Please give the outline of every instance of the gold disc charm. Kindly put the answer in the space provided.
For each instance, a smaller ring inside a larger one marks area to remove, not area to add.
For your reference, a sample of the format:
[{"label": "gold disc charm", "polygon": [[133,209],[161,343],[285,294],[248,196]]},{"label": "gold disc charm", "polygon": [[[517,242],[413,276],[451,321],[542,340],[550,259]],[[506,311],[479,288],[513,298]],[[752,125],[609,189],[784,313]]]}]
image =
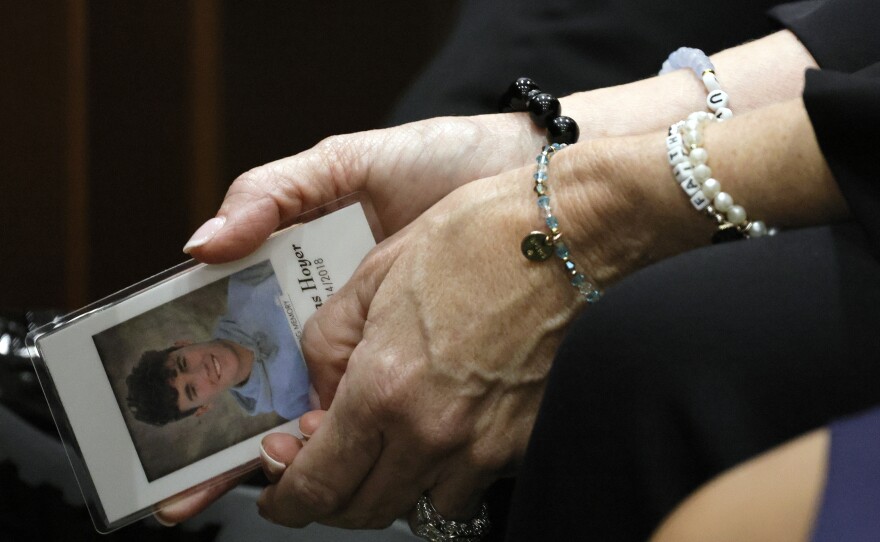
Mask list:
[{"label": "gold disc charm", "polygon": [[523,238],[521,245],[521,251],[526,258],[532,261],[544,261],[548,259],[552,256],[554,249],[549,237],[546,233],[540,232],[532,232]]}]

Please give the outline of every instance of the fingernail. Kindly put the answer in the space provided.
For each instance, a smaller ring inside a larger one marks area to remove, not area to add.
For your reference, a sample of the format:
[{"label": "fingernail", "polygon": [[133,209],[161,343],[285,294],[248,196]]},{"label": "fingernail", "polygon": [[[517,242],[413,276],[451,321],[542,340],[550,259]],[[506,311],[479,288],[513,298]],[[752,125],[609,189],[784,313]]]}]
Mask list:
[{"label": "fingernail", "polygon": [[300,431],[301,434],[303,438],[301,439],[304,441],[308,441],[311,437],[312,435],[303,431]]},{"label": "fingernail", "polygon": [[285,464],[271,457],[266,451],[262,444],[260,446],[260,453],[261,457],[264,461],[268,470],[274,475],[281,475],[286,468]]},{"label": "fingernail", "polygon": [[226,217],[220,216],[211,219],[204,223],[193,235],[184,246],[183,251],[185,253],[189,253],[193,249],[203,245],[212,239],[216,234],[224,225],[226,221]]},{"label": "fingernail", "polygon": [[154,518],[161,526],[171,528],[169,527],[173,527],[177,525],[177,523],[167,521],[161,518],[158,514],[154,514]]}]

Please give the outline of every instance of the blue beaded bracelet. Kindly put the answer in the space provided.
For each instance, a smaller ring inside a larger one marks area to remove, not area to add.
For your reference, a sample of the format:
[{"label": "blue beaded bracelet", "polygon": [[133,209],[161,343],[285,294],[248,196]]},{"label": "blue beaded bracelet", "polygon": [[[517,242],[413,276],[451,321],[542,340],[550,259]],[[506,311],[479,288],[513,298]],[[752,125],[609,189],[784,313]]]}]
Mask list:
[{"label": "blue beaded bracelet", "polygon": [[555,254],[557,258],[561,260],[572,285],[587,302],[594,303],[601,298],[602,291],[595,287],[585,274],[579,271],[575,263],[570,257],[570,251],[563,241],[558,219],[552,212],[549,192],[546,183],[548,177],[547,172],[551,156],[567,146],[563,144],[553,143],[544,147],[541,152],[536,158],[537,166],[534,176],[535,184],[534,189],[537,195],[537,204],[540,216],[549,230],[550,234],[539,231],[534,231],[525,236],[521,244],[521,251],[528,260],[540,262],[545,261]]}]

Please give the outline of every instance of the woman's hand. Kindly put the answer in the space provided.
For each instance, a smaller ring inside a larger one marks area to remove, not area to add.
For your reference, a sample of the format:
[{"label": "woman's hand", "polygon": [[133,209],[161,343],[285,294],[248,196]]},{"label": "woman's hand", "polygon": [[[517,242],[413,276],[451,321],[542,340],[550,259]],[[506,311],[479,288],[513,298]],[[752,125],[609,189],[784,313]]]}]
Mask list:
[{"label": "woman's hand", "polygon": [[[530,431],[553,350],[576,309],[575,294],[556,261],[534,264],[524,261],[518,246],[525,233],[540,228],[529,167],[463,185],[406,227],[385,207],[385,220],[402,228],[370,254],[351,280],[308,322],[302,347],[327,415],[306,448],[290,448],[293,458],[278,483],[267,489],[260,501],[264,515],[290,526],[316,521],[347,526],[383,526],[410,508],[424,491],[430,491],[439,512],[447,517],[466,516],[475,508],[480,490],[517,464]],[[714,224],[695,213],[672,179],[665,159],[662,132],[642,136],[581,142],[554,157],[549,181],[554,208],[579,266],[603,287],[645,264],[709,242]],[[713,170],[749,209],[772,224],[805,225],[846,216],[846,209],[821,157],[800,100],[792,100],[706,129],[706,146],[712,153]],[[244,233],[270,228],[306,200],[280,199],[257,192],[229,206],[254,220],[237,223]],[[256,215],[261,205],[268,205],[269,218]],[[222,242],[235,242],[233,232]]]},{"label": "woman's hand", "polygon": [[[263,515],[284,525],[301,526],[313,521],[348,527],[380,527],[405,514],[427,490],[441,516],[467,518],[476,510],[482,492],[491,482],[516,468],[526,446],[552,357],[564,330],[581,306],[557,259],[537,264],[523,259],[519,242],[527,232],[542,228],[535,204],[531,166],[470,183],[458,189],[370,253],[352,278],[306,325],[302,347],[326,414],[308,444],[297,452],[277,484],[265,490],[259,502]],[[663,133],[585,142],[559,152],[550,163],[548,183],[553,208],[578,268],[604,287],[651,262],[709,243],[715,223],[696,213],[673,179],[663,153]],[[818,150],[799,99],[713,126],[705,135],[717,173],[747,207],[774,224],[803,225],[844,217],[846,210]],[[776,182],[754,182],[755,177]]]},{"label": "woman's hand", "polygon": [[[468,182],[526,165],[547,134],[535,128],[524,113],[431,119],[388,129],[331,137],[303,153],[255,168],[239,177],[230,188],[217,216],[198,230],[184,249],[202,262],[217,263],[241,258],[256,249],[275,229],[292,221],[297,215],[356,191],[366,191],[371,196],[386,234],[395,233],[456,188]],[[580,124],[581,140],[650,133],[661,130],[695,110],[705,108],[705,88],[687,69],[668,74],[629,84],[575,94],[561,99],[564,114],[572,117]],[[712,56],[737,115],[801,95],[804,70],[817,64],[792,33],[785,30]]]},{"label": "woman's hand", "polygon": [[330,137],[307,151],[256,168],[240,176],[231,186],[217,215],[196,232],[184,250],[200,260],[215,263],[240,258],[255,250],[274,230],[293,221],[297,215],[356,191],[365,191],[370,195],[385,233],[389,235],[398,231],[454,189],[472,180],[489,176],[526,164],[530,156],[539,145],[543,134],[533,127],[525,115],[509,114],[458,118],[439,118],[387,129]]},{"label": "woman's hand", "polygon": [[[499,477],[514,471],[524,453],[552,357],[565,329],[582,304],[557,258],[543,263],[528,262],[520,252],[520,241],[528,232],[542,228],[535,203],[533,166],[468,184],[449,195],[407,227],[375,248],[350,280],[306,325],[302,345],[313,379],[327,413],[307,445],[288,454],[294,456],[278,483],[266,489],[259,502],[262,514],[275,522],[298,527],[314,521],[352,528],[381,527],[406,513],[426,490],[444,517],[467,518],[477,509],[483,490]],[[670,247],[661,242],[656,228],[648,227],[666,206],[638,209],[644,199],[626,178],[637,172],[624,167],[604,167],[602,144],[590,148],[563,150],[552,159],[549,184],[558,217],[579,268],[605,285]],[[577,165],[578,158],[591,157],[602,167]],[[666,168],[659,152],[654,164]],[[670,189],[669,195],[680,202],[679,194]]]}]

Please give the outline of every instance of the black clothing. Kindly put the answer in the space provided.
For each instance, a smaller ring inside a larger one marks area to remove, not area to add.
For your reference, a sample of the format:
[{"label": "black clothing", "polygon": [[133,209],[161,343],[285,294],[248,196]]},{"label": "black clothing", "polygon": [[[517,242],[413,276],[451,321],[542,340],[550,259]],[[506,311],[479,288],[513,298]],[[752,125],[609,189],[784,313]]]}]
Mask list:
[{"label": "black clothing", "polygon": [[[695,0],[660,2],[651,0],[550,0],[537,2],[526,0],[465,0],[451,38],[399,103],[389,120],[392,125],[435,116],[483,114],[497,111],[499,96],[516,78],[526,76],[533,79],[546,91],[558,97],[579,91],[625,83],[655,75],[668,54],[682,45],[698,47],[710,54],[771,33],[779,27],[763,12],[778,2],[771,0],[742,0],[724,3]],[[581,125],[582,133],[589,134],[589,125]]]},{"label": "black clothing", "polygon": [[785,440],[880,401],[880,335],[876,331],[880,301],[880,264],[869,255],[867,236],[856,225],[793,230],[765,239],[706,247],[654,265],[608,289],[602,303],[590,307],[572,327],[555,360],[511,508],[507,540],[645,540],[658,523],[682,499],[713,475]]}]

